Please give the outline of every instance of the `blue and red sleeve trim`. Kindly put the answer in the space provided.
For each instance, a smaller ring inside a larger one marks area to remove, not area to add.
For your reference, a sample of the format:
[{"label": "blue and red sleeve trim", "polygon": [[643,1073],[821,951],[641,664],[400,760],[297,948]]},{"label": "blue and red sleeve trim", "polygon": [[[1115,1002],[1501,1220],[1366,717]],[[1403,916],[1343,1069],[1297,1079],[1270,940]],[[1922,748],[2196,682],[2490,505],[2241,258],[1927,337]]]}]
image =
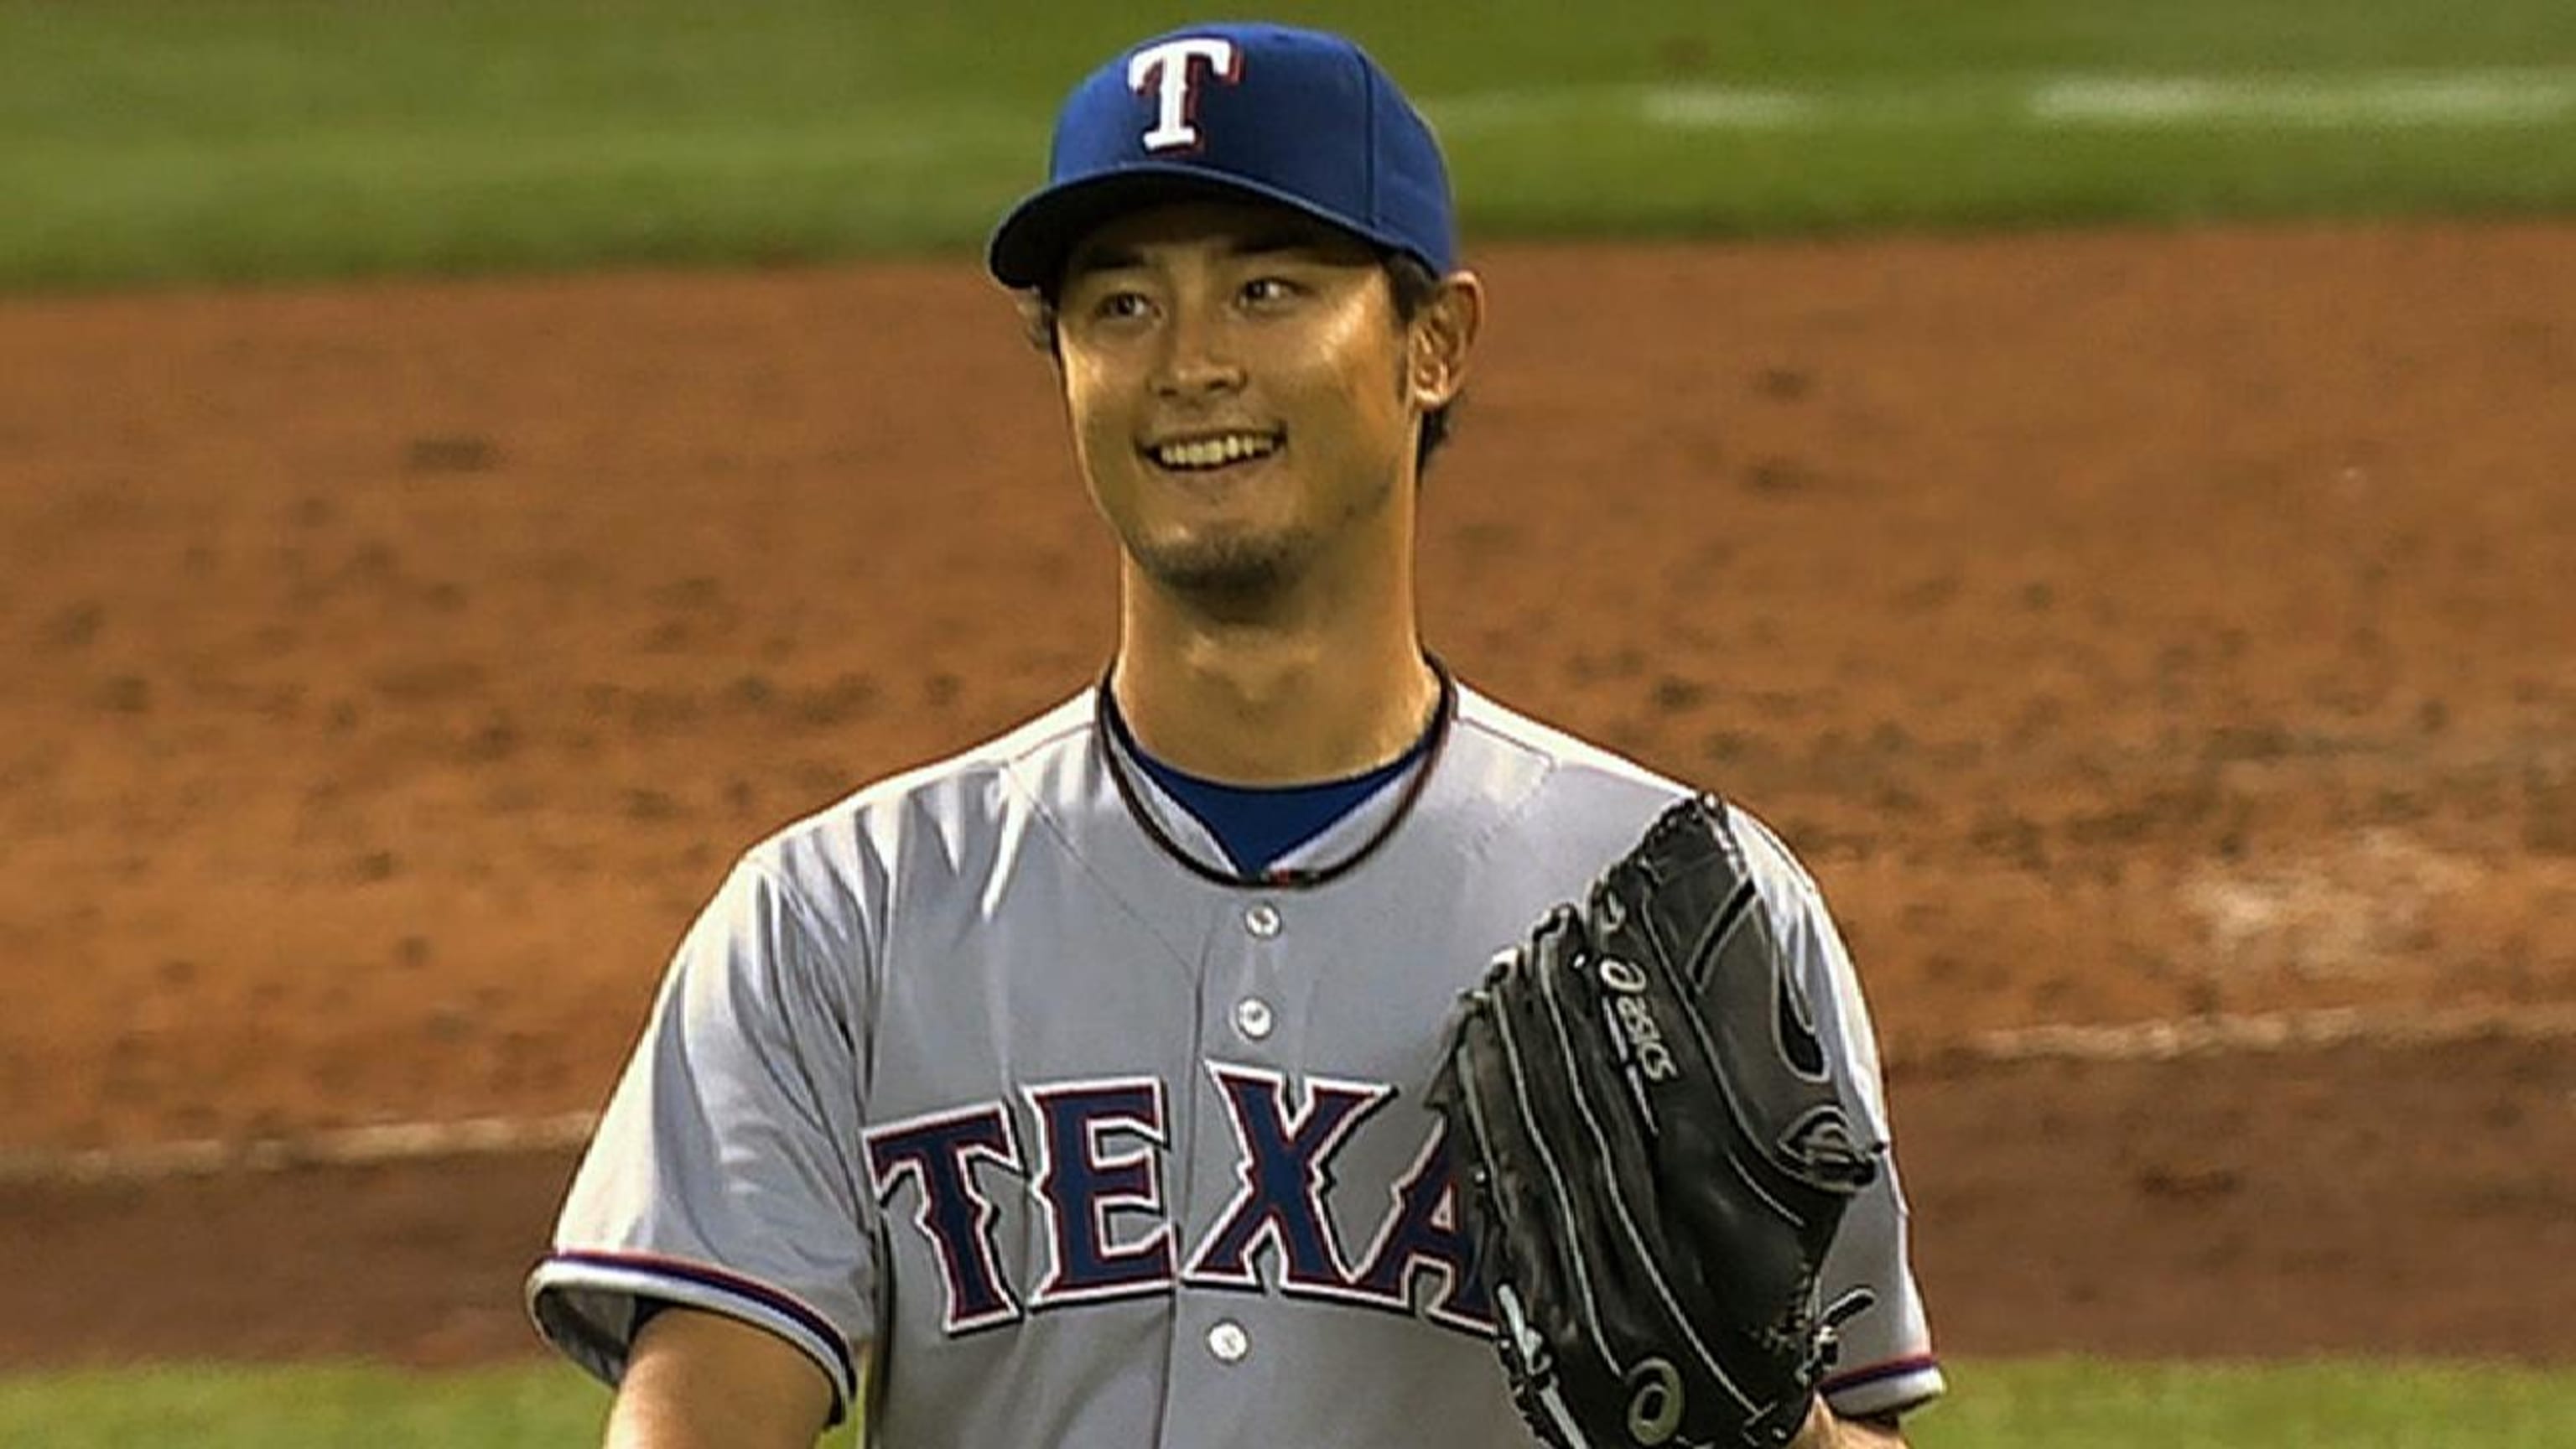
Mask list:
[{"label": "blue and red sleeve trim", "polygon": [[1918,1406],[1940,1392],[1938,1358],[1926,1353],[1869,1364],[1826,1377],[1819,1385],[1819,1393],[1830,1400],[1873,1397],[1866,1391],[1883,1383],[1895,1387],[1892,1381],[1933,1375],[1933,1382],[1914,1394],[1869,1406],[1869,1413],[1896,1413]]},{"label": "blue and red sleeve trim", "polygon": [[1830,1394],[1893,1378],[1929,1371],[1938,1368],[1938,1361],[1933,1355],[1923,1354],[1887,1361],[1827,1377],[1820,1386],[1821,1391]]},{"label": "blue and red sleeve trim", "polygon": [[569,1266],[642,1273],[705,1287],[756,1304],[795,1324],[833,1351],[846,1381],[855,1382],[856,1372],[848,1339],[822,1314],[796,1297],[767,1284],[701,1263],[649,1254],[593,1251],[560,1251],[550,1255],[549,1262]]}]

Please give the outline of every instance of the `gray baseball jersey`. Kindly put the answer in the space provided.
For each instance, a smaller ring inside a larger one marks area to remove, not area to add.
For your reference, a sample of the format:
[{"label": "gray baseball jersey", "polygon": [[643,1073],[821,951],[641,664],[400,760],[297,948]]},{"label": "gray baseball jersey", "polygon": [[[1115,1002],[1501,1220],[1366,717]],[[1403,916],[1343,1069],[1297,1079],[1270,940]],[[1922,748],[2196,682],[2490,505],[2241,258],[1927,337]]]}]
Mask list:
[{"label": "gray baseball jersey", "polygon": [[[1452,1199],[1437,1117],[1422,1104],[1455,996],[1554,902],[1575,897],[1684,787],[1455,688],[1426,761],[1296,851],[1259,884],[1235,879],[1211,837],[1134,766],[1088,693],[982,749],[872,787],[750,850],[686,937],[564,1208],[554,1251],[530,1279],[531,1308],[544,1335],[596,1375],[619,1377],[641,1299],[671,1300],[765,1326],[815,1359],[845,1412],[868,1355],[870,1442],[895,1449],[1282,1444],[1372,1446],[1523,1444]],[[1848,1215],[1824,1275],[1826,1298],[1866,1285],[1877,1305],[1848,1324],[1829,1399],[1846,1414],[1910,1405],[1942,1391],[1906,1246],[1905,1204],[1892,1169]],[[1855,977],[1813,882],[1765,828],[1730,812],[1784,946],[1798,957],[1861,1122],[1886,1135],[1876,1051]]]}]

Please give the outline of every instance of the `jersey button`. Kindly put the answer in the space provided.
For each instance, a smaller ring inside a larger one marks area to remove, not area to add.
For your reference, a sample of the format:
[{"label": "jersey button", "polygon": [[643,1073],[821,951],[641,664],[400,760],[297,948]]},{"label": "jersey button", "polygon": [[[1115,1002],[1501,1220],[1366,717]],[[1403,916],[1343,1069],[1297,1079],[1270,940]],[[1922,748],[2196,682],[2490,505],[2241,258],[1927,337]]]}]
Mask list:
[{"label": "jersey button", "polygon": [[1248,908],[1244,916],[1244,925],[1249,934],[1258,939],[1270,939],[1276,937],[1282,929],[1282,918],[1276,907],[1267,902],[1259,902]]},{"label": "jersey button", "polygon": [[1274,1017],[1271,1007],[1264,1001],[1256,997],[1248,997],[1237,1003],[1234,1012],[1234,1021],[1238,1030],[1245,1038],[1256,1041],[1266,1039],[1273,1029]]},{"label": "jersey button", "polygon": [[1208,1331],[1207,1340],[1209,1351],[1219,1361],[1230,1364],[1239,1362],[1248,1355],[1250,1346],[1248,1334],[1242,1326],[1230,1319],[1219,1322]]}]

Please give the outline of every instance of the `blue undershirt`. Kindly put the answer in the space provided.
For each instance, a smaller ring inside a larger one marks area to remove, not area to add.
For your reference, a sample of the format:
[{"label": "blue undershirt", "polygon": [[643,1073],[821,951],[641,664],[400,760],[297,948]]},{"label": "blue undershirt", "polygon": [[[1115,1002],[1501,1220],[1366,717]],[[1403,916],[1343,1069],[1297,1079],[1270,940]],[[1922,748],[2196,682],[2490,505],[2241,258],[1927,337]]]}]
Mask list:
[{"label": "blue undershirt", "polygon": [[1107,717],[1124,750],[1154,782],[1212,834],[1236,870],[1257,875],[1322,832],[1423,759],[1435,731],[1428,729],[1396,760],[1358,775],[1323,782],[1276,787],[1250,787],[1220,783],[1187,773],[1151,756],[1135,740],[1113,698],[1107,702]]}]

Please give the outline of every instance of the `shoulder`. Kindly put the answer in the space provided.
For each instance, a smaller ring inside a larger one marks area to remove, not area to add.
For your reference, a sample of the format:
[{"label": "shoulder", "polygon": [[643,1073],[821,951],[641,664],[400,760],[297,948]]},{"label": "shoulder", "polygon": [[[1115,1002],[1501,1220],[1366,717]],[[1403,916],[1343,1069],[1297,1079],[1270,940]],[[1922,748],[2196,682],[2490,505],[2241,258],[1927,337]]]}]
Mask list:
[{"label": "shoulder", "polygon": [[820,810],[791,823],[753,847],[752,856],[782,860],[831,846],[852,836],[877,837],[911,824],[965,826],[1009,807],[1009,796],[1046,776],[1068,752],[1087,755],[1093,725],[1091,696],[1088,691],[999,736],[951,756],[867,784]]},{"label": "shoulder", "polygon": [[1534,814],[1558,820],[1570,813],[1632,817],[1639,828],[1667,803],[1689,792],[1689,787],[1610,750],[1511,709],[1479,691],[1461,685],[1450,755],[1492,792],[1521,791]]},{"label": "shoulder", "polygon": [[1668,776],[1615,751],[1518,712],[1477,691],[1461,687],[1456,728],[1469,753],[1481,756],[1485,769],[1515,767],[1528,775],[1535,815],[1559,822],[1570,816],[1597,816],[1626,823],[1638,832],[1672,802],[1695,793],[1715,793],[1725,804],[1725,821],[1754,880],[1774,909],[1820,910],[1822,901],[1816,881],[1785,840],[1751,807],[1729,795]]},{"label": "shoulder", "polygon": [[1579,896],[1598,873],[1633,849],[1664,810],[1691,793],[1689,786],[1611,750],[1513,710],[1478,692],[1461,687],[1452,735],[1439,764],[1445,781],[1433,801],[1456,808],[1465,827],[1455,848],[1489,873],[1505,869],[1523,872],[1541,901]]},{"label": "shoulder", "polygon": [[1456,729],[1461,741],[1526,760],[1580,781],[1668,798],[1684,792],[1688,787],[1615,752],[1512,709],[1480,691],[1462,684],[1458,690]]},{"label": "shoulder", "polygon": [[737,867],[830,924],[853,913],[864,916],[896,869],[964,872],[971,861],[1004,847],[1010,838],[1081,797],[1094,764],[1092,699],[1087,690],[1008,732],[945,758],[873,782],[777,830],[745,851]]}]

